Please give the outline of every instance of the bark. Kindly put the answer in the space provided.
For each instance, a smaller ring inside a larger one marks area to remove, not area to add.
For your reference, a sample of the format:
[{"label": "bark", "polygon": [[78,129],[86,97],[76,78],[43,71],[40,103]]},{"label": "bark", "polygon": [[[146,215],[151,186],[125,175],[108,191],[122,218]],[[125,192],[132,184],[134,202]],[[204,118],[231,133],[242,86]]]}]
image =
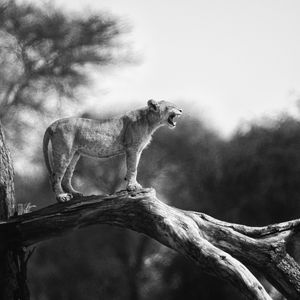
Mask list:
[{"label": "bark", "polygon": [[9,151],[5,144],[5,140],[3,130],[0,122],[0,220],[6,220],[14,214],[16,205],[14,194],[13,171],[12,163]]},{"label": "bark", "polygon": [[263,227],[250,227],[242,225],[223,222],[204,214],[190,211],[185,211],[169,206],[157,199],[154,190],[148,190],[135,194],[129,194],[125,192],[105,197],[101,196],[82,197],[65,204],[58,203],[25,215],[13,218],[9,221],[0,225],[0,232],[10,232],[9,237],[10,244],[20,244],[24,246],[29,246],[76,229],[95,224],[108,224],[128,228],[145,234],[165,245],[188,257],[200,266],[203,271],[222,278],[235,286],[249,299],[271,299],[262,286],[245,265],[253,267],[268,278],[271,283],[288,299],[300,299],[300,267],[286,251],[286,244],[300,228],[300,220],[295,220]]}]

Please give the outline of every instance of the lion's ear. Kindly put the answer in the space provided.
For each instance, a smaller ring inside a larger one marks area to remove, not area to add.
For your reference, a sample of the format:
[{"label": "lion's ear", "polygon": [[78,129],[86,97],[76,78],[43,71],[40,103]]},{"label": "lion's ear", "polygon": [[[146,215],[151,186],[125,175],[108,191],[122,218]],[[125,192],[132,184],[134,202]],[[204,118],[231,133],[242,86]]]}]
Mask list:
[{"label": "lion's ear", "polygon": [[155,112],[158,111],[159,106],[158,102],[154,101],[156,100],[151,99],[150,100],[149,99],[147,103],[149,108],[149,109],[155,111]]}]

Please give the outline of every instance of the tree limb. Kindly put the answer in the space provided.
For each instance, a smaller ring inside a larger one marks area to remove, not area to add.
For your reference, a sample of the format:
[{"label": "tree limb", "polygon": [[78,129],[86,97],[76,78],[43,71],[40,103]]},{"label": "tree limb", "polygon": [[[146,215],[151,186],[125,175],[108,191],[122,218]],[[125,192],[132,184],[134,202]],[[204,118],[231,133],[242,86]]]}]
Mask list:
[{"label": "tree limb", "polygon": [[41,241],[87,226],[97,224],[107,224],[131,229],[145,234],[190,258],[202,267],[203,271],[222,278],[235,286],[249,299],[271,299],[260,283],[244,265],[251,266],[262,273],[287,299],[300,299],[300,267],[286,251],[286,243],[300,227],[300,220],[295,220],[263,227],[252,227],[223,222],[202,213],[181,210],[167,205],[156,198],[155,192],[152,188],[135,194],[124,192],[108,196],[96,196],[82,197],[64,204],[55,204],[31,213],[12,218],[7,222],[0,223],[0,234],[5,234],[12,244],[29,246]]}]

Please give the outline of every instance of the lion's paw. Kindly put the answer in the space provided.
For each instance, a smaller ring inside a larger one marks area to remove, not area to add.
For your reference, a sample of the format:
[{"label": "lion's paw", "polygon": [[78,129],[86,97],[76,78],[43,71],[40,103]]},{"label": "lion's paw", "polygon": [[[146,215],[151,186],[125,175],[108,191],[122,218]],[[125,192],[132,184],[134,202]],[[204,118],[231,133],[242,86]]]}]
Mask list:
[{"label": "lion's paw", "polygon": [[70,201],[73,197],[70,193],[62,193],[58,195],[57,194],[56,198],[58,202],[66,202]]},{"label": "lion's paw", "polygon": [[143,189],[143,188],[139,183],[135,182],[136,183],[129,183],[127,186],[127,191],[131,192],[133,191],[135,192]]}]

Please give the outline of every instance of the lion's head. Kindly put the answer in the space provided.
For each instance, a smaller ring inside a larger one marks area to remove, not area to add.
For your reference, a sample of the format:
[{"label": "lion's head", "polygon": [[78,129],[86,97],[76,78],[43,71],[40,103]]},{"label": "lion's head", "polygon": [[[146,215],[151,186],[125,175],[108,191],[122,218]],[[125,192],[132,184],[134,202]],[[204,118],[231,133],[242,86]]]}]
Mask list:
[{"label": "lion's head", "polygon": [[148,100],[148,106],[149,110],[152,114],[153,118],[154,118],[162,125],[167,125],[172,129],[176,127],[176,122],[177,118],[181,116],[182,112],[182,109],[177,108],[174,104],[163,100],[161,101],[157,101],[150,99],[152,100]]}]

